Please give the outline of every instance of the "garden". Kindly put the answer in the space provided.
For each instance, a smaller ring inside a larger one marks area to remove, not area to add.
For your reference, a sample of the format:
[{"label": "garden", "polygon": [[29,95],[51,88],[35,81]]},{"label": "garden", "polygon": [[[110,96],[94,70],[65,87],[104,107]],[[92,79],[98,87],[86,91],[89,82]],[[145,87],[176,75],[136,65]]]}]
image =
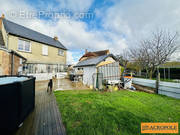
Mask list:
[{"label": "garden", "polygon": [[55,94],[56,98],[62,117],[63,123],[66,129],[67,135],[134,135],[140,134],[141,130],[141,122],[180,122],[180,100],[168,97],[161,95],[151,94],[143,92],[125,90],[121,90],[116,92],[103,92],[88,90],[75,90],[71,91],[67,90],[65,91],[56,91]]}]

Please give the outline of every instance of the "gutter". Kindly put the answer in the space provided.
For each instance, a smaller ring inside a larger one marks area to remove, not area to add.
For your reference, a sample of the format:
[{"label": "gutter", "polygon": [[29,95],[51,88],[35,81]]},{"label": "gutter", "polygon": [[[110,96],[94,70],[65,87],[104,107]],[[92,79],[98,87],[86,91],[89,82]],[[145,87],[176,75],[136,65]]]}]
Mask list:
[{"label": "gutter", "polygon": [[87,67],[92,66],[96,66],[98,64],[90,64],[88,65],[83,65],[77,66],[79,65],[75,66],[72,66],[76,68],[81,67]]},{"label": "gutter", "polygon": [[11,53],[15,53],[13,54],[25,60],[26,62],[27,60],[27,59],[15,51],[14,50],[10,50]]},{"label": "gutter", "polygon": [[9,43],[8,44],[9,38],[9,33],[7,33],[7,38],[6,36],[7,40],[6,38],[7,44],[7,49],[10,49],[8,47],[10,46],[8,45]]},{"label": "gutter", "polygon": [[14,53],[12,51],[11,55],[12,53],[11,58],[11,75],[13,75],[14,67]]}]

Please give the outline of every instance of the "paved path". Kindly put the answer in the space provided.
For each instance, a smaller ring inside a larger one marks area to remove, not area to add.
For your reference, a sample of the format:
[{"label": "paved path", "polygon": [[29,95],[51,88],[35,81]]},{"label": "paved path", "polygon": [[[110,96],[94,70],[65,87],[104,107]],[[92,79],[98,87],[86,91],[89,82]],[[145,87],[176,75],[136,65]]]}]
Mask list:
[{"label": "paved path", "polygon": [[43,82],[42,84],[36,84],[36,91],[35,104],[35,108],[33,112],[26,118],[22,127],[18,129],[15,135],[65,135],[65,129],[62,123],[61,117],[57,106],[54,94],[49,95],[43,87],[46,86]]},{"label": "paved path", "polygon": [[57,90],[84,90],[89,89],[89,88],[85,86],[80,82],[73,82],[68,79],[57,79],[54,83],[54,89]]},{"label": "paved path", "polygon": [[[68,79],[58,79],[55,81],[53,81],[53,90],[84,90],[89,89],[89,88],[81,84],[83,83],[80,82],[76,82],[78,83],[73,82]],[[48,81],[37,81],[36,86],[37,88],[42,90],[47,89]]]}]

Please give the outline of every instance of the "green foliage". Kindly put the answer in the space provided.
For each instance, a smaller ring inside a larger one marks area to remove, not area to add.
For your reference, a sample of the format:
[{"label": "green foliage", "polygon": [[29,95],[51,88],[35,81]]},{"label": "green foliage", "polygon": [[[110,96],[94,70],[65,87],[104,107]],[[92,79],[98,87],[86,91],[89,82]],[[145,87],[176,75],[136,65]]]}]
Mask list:
[{"label": "green foliage", "polygon": [[173,61],[175,62],[167,62],[164,64],[162,65],[165,66],[180,66],[180,62],[179,62]]},{"label": "green foliage", "polygon": [[152,94],[141,92],[133,92],[122,90],[124,91],[112,92],[96,92],[88,90],[84,91],[79,91],[73,90],[75,91],[56,91],[55,94],[56,98],[62,117],[63,122],[66,128],[67,135],[135,135],[140,134],[140,126],[141,122],[180,122],[180,100],[175,99],[164,96]]},{"label": "green foliage", "polygon": [[132,71],[139,71],[142,67],[136,62],[129,62],[127,65],[127,69],[131,70]]},{"label": "green foliage", "polygon": [[124,68],[125,67],[121,66],[121,75],[124,71]]}]

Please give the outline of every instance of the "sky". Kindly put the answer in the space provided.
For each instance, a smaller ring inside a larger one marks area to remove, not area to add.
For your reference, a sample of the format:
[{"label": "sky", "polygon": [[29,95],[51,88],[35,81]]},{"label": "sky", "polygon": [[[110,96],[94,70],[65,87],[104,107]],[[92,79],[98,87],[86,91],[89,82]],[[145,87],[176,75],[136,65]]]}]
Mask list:
[{"label": "sky", "polygon": [[[86,49],[89,51],[96,51],[100,50],[109,49],[111,53],[116,54],[122,53],[124,49],[127,49],[139,45],[139,41],[144,38],[146,38],[154,31],[158,29],[168,29],[168,30],[180,32],[180,0],[1,0],[0,9],[0,14],[5,13],[5,18],[22,25],[52,37],[57,36],[59,40],[62,44],[68,48],[67,63],[72,64],[77,63],[78,59],[82,56]],[[180,59],[180,53],[176,53],[176,57],[177,55]]]}]

